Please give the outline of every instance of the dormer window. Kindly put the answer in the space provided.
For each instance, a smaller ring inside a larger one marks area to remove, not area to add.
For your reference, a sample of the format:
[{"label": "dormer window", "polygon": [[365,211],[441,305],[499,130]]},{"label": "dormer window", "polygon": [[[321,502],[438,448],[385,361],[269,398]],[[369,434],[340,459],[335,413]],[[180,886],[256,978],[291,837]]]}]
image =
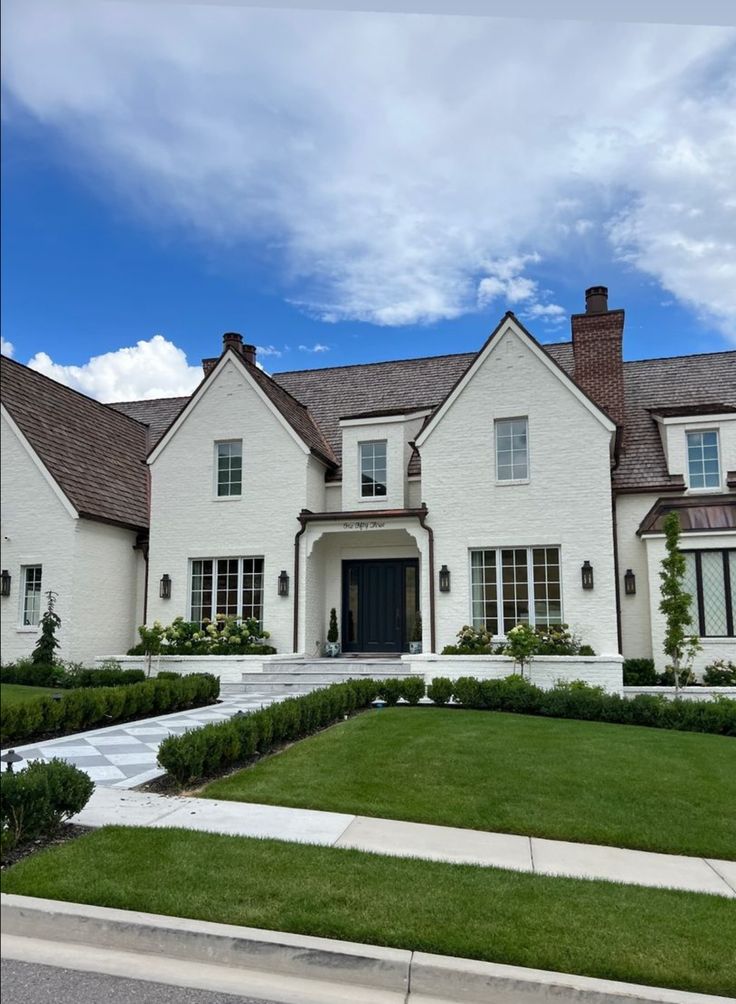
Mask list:
[{"label": "dormer window", "polygon": [[361,498],[367,499],[381,497],[385,497],[387,493],[387,440],[364,442],[359,444],[361,485]]},{"label": "dormer window", "polygon": [[686,432],[688,452],[688,477],[690,489],[698,490],[715,488],[719,488],[721,484],[718,434],[716,430]]},{"label": "dormer window", "polygon": [[216,442],[216,497],[239,497],[242,493],[242,440],[237,440]]}]

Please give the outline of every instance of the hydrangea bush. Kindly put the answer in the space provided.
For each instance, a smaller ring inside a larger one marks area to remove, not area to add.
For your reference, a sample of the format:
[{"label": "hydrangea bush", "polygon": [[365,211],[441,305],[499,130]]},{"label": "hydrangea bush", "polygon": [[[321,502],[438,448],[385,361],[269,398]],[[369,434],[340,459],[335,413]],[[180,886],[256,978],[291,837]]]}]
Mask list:
[{"label": "hydrangea bush", "polygon": [[183,617],[178,617],[167,627],[156,621],[149,627],[145,625],[139,628],[141,643],[128,652],[132,655],[201,655],[274,654],[277,650],[268,643],[269,633],[261,629],[259,622],[252,618],[242,620],[219,613],[214,622],[206,618],[202,623],[185,621]]}]

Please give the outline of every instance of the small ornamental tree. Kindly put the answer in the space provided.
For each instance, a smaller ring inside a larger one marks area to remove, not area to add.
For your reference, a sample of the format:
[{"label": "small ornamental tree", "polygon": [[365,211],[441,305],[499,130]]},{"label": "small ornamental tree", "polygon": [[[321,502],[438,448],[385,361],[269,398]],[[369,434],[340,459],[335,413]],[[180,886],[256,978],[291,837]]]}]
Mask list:
[{"label": "small ornamental tree", "polygon": [[327,641],[331,643],[336,643],[339,637],[338,628],[336,609],[332,607],[330,614],[329,627],[327,635]]},{"label": "small ornamental tree", "polygon": [[514,659],[515,664],[519,665],[522,678],[524,677],[524,668],[528,666],[538,649],[540,640],[534,629],[527,624],[521,623],[509,630],[504,654]]},{"label": "small ornamental tree", "polygon": [[32,662],[39,665],[53,666],[56,661],[55,653],[61,644],[56,637],[56,632],[62,622],[55,610],[55,604],[58,594],[50,589],[46,594],[47,600],[47,608],[41,619],[41,633],[32,654]]},{"label": "small ornamental tree", "polygon": [[417,611],[415,618],[412,632],[411,641],[416,642],[422,642],[422,620],[421,613]]},{"label": "small ornamental tree", "polygon": [[686,560],[679,548],[680,528],[679,516],[672,510],[666,517],[663,524],[666,554],[661,563],[660,580],[661,598],[659,608],[666,621],[663,649],[670,661],[676,692],[680,689],[681,676],[689,678],[694,657],[701,647],[697,638],[687,632],[692,623],[691,606],[692,598],[685,588]]}]

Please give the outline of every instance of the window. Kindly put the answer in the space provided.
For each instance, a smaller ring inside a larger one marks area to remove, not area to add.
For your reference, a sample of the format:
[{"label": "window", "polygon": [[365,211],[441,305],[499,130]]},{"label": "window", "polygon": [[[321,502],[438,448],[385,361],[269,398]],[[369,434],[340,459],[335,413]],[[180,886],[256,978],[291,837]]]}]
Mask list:
[{"label": "window", "polygon": [[361,497],[365,498],[386,497],[387,481],[387,441],[374,441],[359,444],[360,453]]},{"label": "window", "polygon": [[217,497],[240,496],[242,491],[242,441],[230,441],[226,442],[217,442],[216,450]]},{"label": "window", "polygon": [[496,420],[495,425],[496,455],[496,478],[498,482],[509,481],[523,481],[529,479],[527,422],[526,418]]},{"label": "window", "polygon": [[736,549],[715,549],[683,552],[686,562],[685,586],[693,599],[690,609],[692,617],[692,631],[702,637],[731,637],[735,636],[736,612]]},{"label": "window", "polygon": [[254,618],[261,624],[263,620],[263,558],[214,558],[191,560],[191,599],[190,616],[192,621],[201,623],[205,619],[214,620],[218,613],[243,619]]},{"label": "window", "polygon": [[562,622],[559,549],[555,547],[524,547],[471,550],[471,590],[473,627],[484,628],[494,635],[503,635],[516,624],[521,623],[544,627]]},{"label": "window", "polygon": [[694,431],[687,434],[689,485],[691,489],[719,488],[721,484],[719,465],[718,433],[714,430],[707,431]]},{"label": "window", "polygon": [[42,566],[36,565],[34,566],[23,566],[22,571],[22,598],[23,602],[22,615],[22,626],[37,626],[40,621],[41,599]]}]

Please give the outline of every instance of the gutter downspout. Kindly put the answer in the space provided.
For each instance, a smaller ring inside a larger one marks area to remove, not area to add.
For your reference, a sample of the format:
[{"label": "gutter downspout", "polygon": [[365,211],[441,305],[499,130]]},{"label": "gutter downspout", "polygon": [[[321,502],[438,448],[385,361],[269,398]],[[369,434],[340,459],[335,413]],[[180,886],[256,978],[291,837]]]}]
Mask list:
[{"label": "gutter downspout", "polygon": [[428,513],[426,503],[422,502],[421,507],[423,511],[419,516],[419,523],[428,534],[429,556],[428,562],[429,568],[429,591],[430,613],[430,638],[431,652],[434,653],[436,649],[435,614],[435,595],[434,554],[434,537],[432,527],[426,524],[426,520]]},{"label": "gutter downspout", "polygon": [[297,517],[301,525],[295,536],[294,543],[294,590],[293,631],[293,652],[297,654],[298,648],[299,618],[299,592],[300,570],[300,550],[301,538],[305,531],[307,526],[306,521],[301,517],[309,510],[303,510]]},{"label": "gutter downspout", "polygon": [[[612,511],[613,551],[615,583],[615,600],[617,627],[617,639],[619,652],[622,656],[622,629],[619,563],[617,522],[617,500],[615,490],[612,485],[611,495]],[[614,452],[614,462],[610,471],[612,476],[618,466],[620,458],[620,450],[623,439],[623,429],[620,425],[617,429]]]}]

